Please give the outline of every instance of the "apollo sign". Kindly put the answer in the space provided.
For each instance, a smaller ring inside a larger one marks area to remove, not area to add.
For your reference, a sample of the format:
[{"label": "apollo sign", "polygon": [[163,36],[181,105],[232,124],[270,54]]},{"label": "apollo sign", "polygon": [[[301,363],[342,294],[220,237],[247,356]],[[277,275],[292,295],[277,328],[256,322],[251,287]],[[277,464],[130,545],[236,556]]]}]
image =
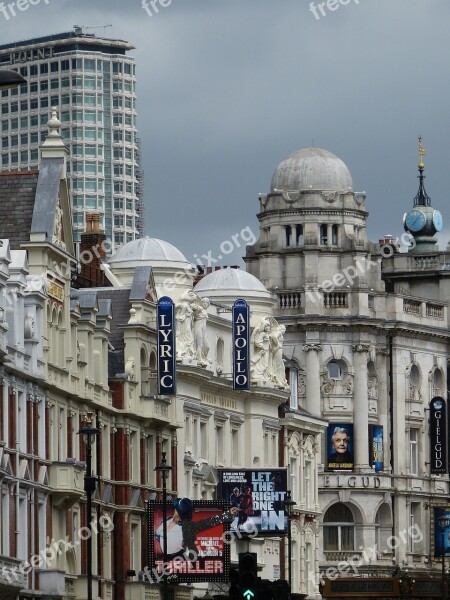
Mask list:
[{"label": "apollo sign", "polygon": [[157,341],[158,363],[158,395],[176,395],[176,352],[175,343],[176,339],[174,321],[174,305],[172,299],[165,296],[158,301],[157,310]]},{"label": "apollo sign", "polygon": [[447,473],[447,455],[446,432],[446,405],[445,400],[441,397],[434,397],[430,403],[430,462],[431,474],[443,474]]},{"label": "apollo sign", "polygon": [[234,303],[232,311],[233,331],[233,389],[238,390],[249,390],[250,386],[249,361],[250,361],[249,350],[249,335],[250,331],[249,310],[248,304],[245,300],[239,299]]}]

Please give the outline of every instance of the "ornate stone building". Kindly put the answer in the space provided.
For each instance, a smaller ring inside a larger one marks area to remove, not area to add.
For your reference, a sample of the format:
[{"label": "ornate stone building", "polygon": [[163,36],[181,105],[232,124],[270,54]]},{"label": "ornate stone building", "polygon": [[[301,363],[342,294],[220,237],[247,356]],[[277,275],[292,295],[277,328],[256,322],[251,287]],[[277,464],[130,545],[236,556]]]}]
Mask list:
[{"label": "ornate stone building", "polygon": [[[421,145],[420,188],[412,210],[404,218],[406,237],[399,214],[398,239],[388,238],[375,245],[366,236],[366,195],[354,192],[351,174],[341,159],[326,151],[311,147],[294,153],[280,163],[273,176],[270,192],[259,197],[260,239],[247,249],[246,269],[278,297],[276,319],[286,326],[284,356],[297,387],[297,405],[330,423],[328,436],[322,436],[319,505],[321,510],[320,561],[324,596],[347,597],[352,590],[369,591],[366,584],[359,588],[355,578],[381,578],[372,590],[396,592],[404,585],[420,586],[420,582],[438,576],[439,560],[434,558],[435,528],[433,507],[446,505],[449,489],[448,476],[430,473],[429,403],[434,396],[446,397],[449,348],[448,309],[450,262],[447,252],[439,252],[434,234],[442,228],[442,217],[432,207],[424,187]],[[332,463],[329,456],[335,432],[344,430],[347,464]],[[414,585],[405,577],[405,568],[417,579]],[[435,579],[434,592],[439,596],[439,581]],[[376,438],[378,457],[372,454]]]},{"label": "ornate stone building", "polygon": [[[306,572],[318,571],[318,516],[320,512],[317,490],[319,438],[324,428],[323,420],[304,411],[290,398],[281,355],[283,330],[274,318],[275,299],[253,275],[232,269],[211,273],[194,286],[194,271],[180,251],[165,241],[145,238],[128,242],[104,263],[106,235],[100,230],[98,214],[89,214],[87,232],[82,236],[80,262],[75,259],[66,172],[67,150],[59,133],[60,122],[54,112],[49,123],[50,133],[41,149],[42,157],[39,171],[0,173],[1,216],[0,279],[0,364],[2,391],[0,398],[0,593],[1,599],[85,599],[87,573],[86,524],[93,522],[93,592],[95,600],[147,600],[159,597],[159,586],[146,583],[142,572],[148,557],[146,502],[161,498],[162,481],[155,471],[164,451],[172,468],[167,491],[172,496],[210,499],[217,498],[217,468],[266,468],[290,465],[290,483],[296,504],[292,523],[294,591],[305,593]],[[157,396],[156,299],[169,294],[176,304],[177,334],[177,395],[172,397]],[[232,391],[232,305],[237,297],[246,299],[251,309],[253,377],[255,384],[248,392]],[[272,579],[287,572],[286,539],[258,537],[247,543],[239,542],[232,547],[231,558],[236,562],[238,550],[250,548],[257,552],[261,576]],[[93,473],[97,479],[92,514],[88,516],[83,482],[86,458],[85,445],[78,433],[90,412],[99,431],[93,449]],[[177,598],[192,598],[193,587],[178,586],[175,593]],[[290,387],[302,396],[302,377]],[[225,593],[221,586],[210,591]]]}]

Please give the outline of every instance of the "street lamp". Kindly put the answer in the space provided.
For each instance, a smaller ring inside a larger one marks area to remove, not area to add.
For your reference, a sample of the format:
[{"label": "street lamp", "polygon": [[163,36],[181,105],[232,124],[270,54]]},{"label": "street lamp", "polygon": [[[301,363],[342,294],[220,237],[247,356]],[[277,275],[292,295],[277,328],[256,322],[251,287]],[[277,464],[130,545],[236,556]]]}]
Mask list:
[{"label": "street lamp", "polygon": [[[288,582],[291,589],[292,586],[292,547],[291,524],[292,507],[297,503],[292,499],[291,495],[291,491],[287,490],[284,502],[284,507],[287,515],[287,519],[288,549]],[[290,591],[292,592],[292,588]]]},{"label": "street lamp", "polygon": [[402,598],[407,598],[408,600],[411,596],[412,587],[414,583],[413,577],[408,573],[408,569],[406,568],[403,570],[399,569],[399,574],[400,576],[399,581],[401,594]]},{"label": "street lamp", "polygon": [[17,71],[6,69],[0,69],[0,89],[3,90],[17,87],[26,82],[26,81]]},{"label": "street lamp", "polygon": [[92,495],[96,489],[97,477],[92,475],[92,446],[95,436],[99,433],[99,429],[92,425],[93,416],[93,412],[87,412],[85,420],[85,425],[77,433],[83,436],[86,448],[86,471],[84,479],[84,488],[87,498],[86,505],[88,536],[86,541],[87,545],[87,600],[92,600],[92,527],[91,523],[92,503]]},{"label": "street lamp", "polygon": [[163,506],[162,510],[163,516],[163,600],[167,600],[167,578],[166,574],[167,554],[167,510],[166,506],[167,500],[167,485],[166,481],[172,468],[171,466],[167,464],[166,456],[166,452],[162,452],[161,458],[161,462],[154,470],[161,474],[163,494]]},{"label": "street lamp", "polygon": [[442,600],[445,600],[445,532],[446,528],[450,525],[450,517],[442,515],[437,519],[437,523],[441,530],[442,550],[442,573],[441,590],[441,594]]}]

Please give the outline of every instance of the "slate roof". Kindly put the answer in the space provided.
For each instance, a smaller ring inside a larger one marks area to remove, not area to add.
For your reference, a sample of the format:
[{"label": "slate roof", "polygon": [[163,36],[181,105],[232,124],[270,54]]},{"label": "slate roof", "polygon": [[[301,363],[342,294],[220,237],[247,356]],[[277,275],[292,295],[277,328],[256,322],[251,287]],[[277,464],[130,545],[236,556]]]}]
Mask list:
[{"label": "slate roof", "polygon": [[0,172],[0,238],[10,240],[10,248],[13,250],[20,249],[20,244],[28,242],[31,228],[39,171],[32,171]]},{"label": "slate roof", "polygon": [[114,350],[110,349],[108,353],[108,367],[109,377],[113,378],[120,373],[124,373],[125,369],[124,352],[124,332],[119,327],[127,324],[130,317],[129,311],[130,307],[129,299],[130,297],[130,288],[94,288],[100,305],[102,300],[111,300],[113,318],[111,322],[111,331],[109,341]]}]

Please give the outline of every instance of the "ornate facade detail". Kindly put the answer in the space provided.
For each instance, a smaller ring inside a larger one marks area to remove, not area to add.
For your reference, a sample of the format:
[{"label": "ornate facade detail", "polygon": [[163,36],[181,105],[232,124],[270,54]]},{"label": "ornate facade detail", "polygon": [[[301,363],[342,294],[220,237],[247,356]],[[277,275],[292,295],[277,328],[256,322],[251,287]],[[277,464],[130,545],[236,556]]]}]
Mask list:
[{"label": "ornate facade detail", "polygon": [[354,352],[365,353],[370,353],[372,348],[372,346],[368,344],[358,343],[360,344],[356,344],[352,345],[352,348]]},{"label": "ornate facade detail", "polygon": [[59,196],[58,201],[56,205],[55,212],[54,231],[53,229],[52,243],[60,247],[65,250],[66,249],[66,245],[63,239],[63,229],[62,222],[63,212],[60,203]]},{"label": "ornate facade detail", "polygon": [[315,351],[322,351],[322,345],[319,343],[307,343],[303,345],[303,350],[304,352]]},{"label": "ornate facade detail", "polygon": [[277,388],[285,390],[289,390],[289,385],[286,380],[285,369],[285,363],[283,359],[283,345],[284,335],[286,328],[271,317],[263,317],[253,330],[251,338],[251,377],[253,385],[259,383],[263,385],[271,382]]}]

